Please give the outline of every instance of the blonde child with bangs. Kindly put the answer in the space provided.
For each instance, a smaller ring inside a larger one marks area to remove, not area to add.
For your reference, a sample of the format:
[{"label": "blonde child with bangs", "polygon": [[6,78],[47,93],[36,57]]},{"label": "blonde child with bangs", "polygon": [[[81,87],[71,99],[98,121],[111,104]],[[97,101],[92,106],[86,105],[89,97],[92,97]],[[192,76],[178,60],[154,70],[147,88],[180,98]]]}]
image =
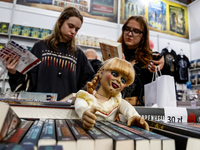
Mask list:
[{"label": "blonde child with bangs", "polygon": [[[104,64],[99,70],[95,76],[92,82],[87,82],[87,86],[88,92],[81,90],[77,92],[75,104],[75,110],[78,115],[82,120],[83,125],[85,129],[91,129],[94,125],[96,120],[107,120],[114,121],[117,114],[121,112],[128,121],[127,124],[129,126],[132,124],[149,130],[149,127],[145,120],[139,115],[132,105],[123,99],[122,100],[121,92],[125,87],[133,83],[135,77],[135,73],[131,64],[125,60],[117,58],[113,58],[108,60]],[[94,91],[99,81],[100,81],[100,85],[99,89],[95,92]]]}]

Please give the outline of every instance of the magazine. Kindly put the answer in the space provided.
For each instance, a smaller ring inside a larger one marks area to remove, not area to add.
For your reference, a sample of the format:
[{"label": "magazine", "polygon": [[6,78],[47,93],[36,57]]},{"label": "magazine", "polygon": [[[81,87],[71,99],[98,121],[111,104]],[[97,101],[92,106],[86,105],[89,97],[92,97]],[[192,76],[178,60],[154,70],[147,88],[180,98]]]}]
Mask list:
[{"label": "magazine", "polygon": [[19,62],[16,67],[16,70],[23,74],[27,73],[28,71],[40,63],[41,61],[29,51],[25,49],[21,46],[15,42],[14,41],[10,41],[5,45],[4,45],[2,49],[0,51],[0,58],[1,62],[2,60],[5,55],[9,55],[9,56],[13,55],[14,57],[14,58],[18,56],[19,60]]}]

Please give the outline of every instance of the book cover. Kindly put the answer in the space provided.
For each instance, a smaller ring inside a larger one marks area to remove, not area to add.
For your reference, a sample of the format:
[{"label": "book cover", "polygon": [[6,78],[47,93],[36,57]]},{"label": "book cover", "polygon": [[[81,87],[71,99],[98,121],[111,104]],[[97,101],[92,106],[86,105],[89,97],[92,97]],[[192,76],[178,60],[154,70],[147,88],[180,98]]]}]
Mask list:
[{"label": "book cover", "polygon": [[109,40],[101,39],[99,43],[100,44],[100,48],[102,55],[102,57],[104,61],[110,58],[112,58],[117,57],[122,59],[123,56],[121,43]]},{"label": "book cover", "polygon": [[30,36],[31,31],[31,27],[27,26],[22,26],[22,28],[21,35],[24,36]]},{"label": "book cover", "polygon": [[66,122],[67,123],[75,138],[77,142],[77,150],[94,150],[94,141],[81,127],[76,121],[71,119],[67,119]]},{"label": "book cover", "polygon": [[0,143],[0,150],[6,150],[7,146],[8,145],[4,143]]},{"label": "book cover", "polygon": [[4,22],[0,22],[0,33],[8,33],[9,23]]},{"label": "book cover", "polygon": [[25,145],[33,145],[35,150],[37,147],[38,142],[40,134],[42,130],[43,124],[44,126],[44,121],[39,120],[35,120],[37,121],[34,121],[34,123],[28,131],[25,136],[20,143],[20,144]]},{"label": "book cover", "polygon": [[193,69],[196,68],[196,60],[192,60],[190,61],[190,65],[189,69]]},{"label": "book cover", "polygon": [[23,92],[23,91],[19,94],[18,98],[23,99],[37,100],[46,101],[57,101],[57,95],[59,94],[55,93],[51,93],[37,92]]},{"label": "book cover", "polygon": [[34,146],[32,145],[27,145],[13,144],[8,144],[7,149],[5,150],[34,150]]},{"label": "book cover", "polygon": [[185,128],[189,130],[196,131],[194,130],[199,131],[200,131],[200,123],[185,122],[184,122],[177,122],[173,123],[168,123],[173,126],[177,126],[181,128]]},{"label": "book cover", "polygon": [[15,42],[13,41],[9,41],[0,51],[0,60],[2,60],[5,55],[9,55],[9,56],[13,55],[14,57],[14,59],[17,55],[19,59],[19,63],[16,66],[16,70],[23,74],[24,74],[37,65],[41,62],[40,60],[29,51],[25,49],[21,46]]},{"label": "book cover", "polygon": [[[47,145],[49,146],[45,145],[47,146],[41,146],[37,149],[40,150],[64,150],[62,146],[63,145],[51,145],[53,146]],[[70,148],[70,150],[71,150],[71,149]]]},{"label": "book cover", "polygon": [[44,125],[40,136],[38,142],[38,148],[39,146],[50,145],[56,145],[56,138],[55,127],[55,123],[53,119],[46,119]]},{"label": "book cover", "polygon": [[134,141],[131,139],[116,131],[110,128],[103,124],[102,125],[100,121],[96,121],[95,126],[98,129],[103,132],[107,135],[113,139],[113,149],[122,150],[124,150],[124,145],[126,145],[126,150],[133,150],[134,148]]},{"label": "book cover", "polygon": [[43,40],[44,39],[52,33],[52,30],[46,29],[41,29],[41,33],[40,36]]},{"label": "book cover", "polygon": [[196,62],[196,68],[200,68],[200,59],[197,59]]},{"label": "book cover", "polygon": [[8,143],[19,143],[22,139],[33,123],[33,121],[27,121],[25,120],[23,121],[11,132],[1,141]]},{"label": "book cover", "polygon": [[114,124],[131,132],[140,136],[149,140],[149,145],[150,149],[161,149],[162,146],[160,145],[162,144],[161,139],[156,136],[155,135],[155,134],[151,132],[141,128],[134,126],[129,126],[131,127],[126,126],[126,123],[124,122],[111,122]]},{"label": "book cover", "polygon": [[[112,138],[108,137],[105,133],[101,132],[100,130],[95,127],[94,127],[90,130],[85,130],[87,134],[89,134],[94,140],[95,150],[113,150],[113,142]],[[77,118],[76,122],[83,128],[83,126],[81,120],[78,120]]]},{"label": "book cover", "polygon": [[30,36],[36,38],[40,38],[41,30],[41,29],[36,27],[32,27],[31,30]]},{"label": "book cover", "polygon": [[115,131],[119,132],[124,135],[134,140],[134,150],[148,149],[150,148],[149,144],[149,140],[146,139],[136,134],[125,129],[118,126],[114,125],[114,122],[108,121],[110,122],[106,121],[101,121],[101,123],[111,128],[112,129],[117,130]]},{"label": "book cover", "polygon": [[2,98],[1,97],[0,102],[4,102],[9,104],[13,106],[18,106],[16,105],[23,106],[27,106],[25,105],[30,106],[28,105],[32,106],[36,105],[37,106],[63,106],[61,107],[71,106],[71,103],[67,102],[53,101],[41,100],[37,100],[21,99],[14,99],[6,98]]},{"label": "book cover", "polygon": [[176,126],[171,125],[168,123],[161,122],[149,120],[146,120],[146,121],[149,125],[149,126],[160,129],[169,131],[174,132],[180,134],[187,135],[185,136],[190,136],[196,138],[200,138],[200,131],[194,131],[184,128],[183,128]]},{"label": "book cover", "polygon": [[0,102],[0,111],[1,109],[0,118],[0,141],[8,134],[14,129],[16,128],[19,123],[20,125],[21,120],[17,114],[13,111],[7,103]]},{"label": "book cover", "polygon": [[67,124],[66,125],[66,121],[64,120],[56,120],[56,133],[57,141],[57,145],[62,145],[63,149],[65,150],[69,149],[72,150],[76,150],[76,144],[77,144],[75,139]]},{"label": "book cover", "polygon": [[190,80],[192,85],[196,85],[197,83],[197,75],[190,75]]},{"label": "book cover", "polygon": [[[166,130],[158,129],[159,128],[150,127],[150,131],[169,137],[175,140],[175,146],[176,150],[198,150],[200,147],[200,139],[194,138],[180,134],[176,133]],[[166,150],[168,150],[167,148]]]},{"label": "book cover", "polygon": [[13,24],[11,31],[11,34],[17,35],[21,35],[22,26],[17,24]]}]

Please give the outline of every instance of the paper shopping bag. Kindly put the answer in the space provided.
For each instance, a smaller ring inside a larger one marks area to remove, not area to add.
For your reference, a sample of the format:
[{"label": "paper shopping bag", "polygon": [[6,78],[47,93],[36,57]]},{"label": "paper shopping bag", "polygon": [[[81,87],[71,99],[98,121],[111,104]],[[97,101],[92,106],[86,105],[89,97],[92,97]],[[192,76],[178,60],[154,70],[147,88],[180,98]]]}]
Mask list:
[{"label": "paper shopping bag", "polygon": [[145,85],[145,92],[144,90],[145,96],[145,106],[151,106],[157,103],[158,107],[164,107],[166,106],[171,107],[176,107],[177,105],[176,100],[175,85],[174,81],[174,77],[167,75],[162,75],[158,77],[154,81],[150,83]]}]

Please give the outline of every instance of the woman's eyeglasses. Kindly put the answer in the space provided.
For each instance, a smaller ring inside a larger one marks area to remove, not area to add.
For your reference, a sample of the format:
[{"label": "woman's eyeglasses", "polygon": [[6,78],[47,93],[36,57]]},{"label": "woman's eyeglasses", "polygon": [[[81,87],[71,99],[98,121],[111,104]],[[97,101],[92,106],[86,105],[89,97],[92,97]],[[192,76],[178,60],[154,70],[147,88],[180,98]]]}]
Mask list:
[{"label": "woman's eyeglasses", "polygon": [[131,31],[132,35],[132,36],[137,37],[142,33],[144,33],[138,29],[135,29],[131,30],[131,29],[127,27],[123,27],[123,33],[128,35]]}]

